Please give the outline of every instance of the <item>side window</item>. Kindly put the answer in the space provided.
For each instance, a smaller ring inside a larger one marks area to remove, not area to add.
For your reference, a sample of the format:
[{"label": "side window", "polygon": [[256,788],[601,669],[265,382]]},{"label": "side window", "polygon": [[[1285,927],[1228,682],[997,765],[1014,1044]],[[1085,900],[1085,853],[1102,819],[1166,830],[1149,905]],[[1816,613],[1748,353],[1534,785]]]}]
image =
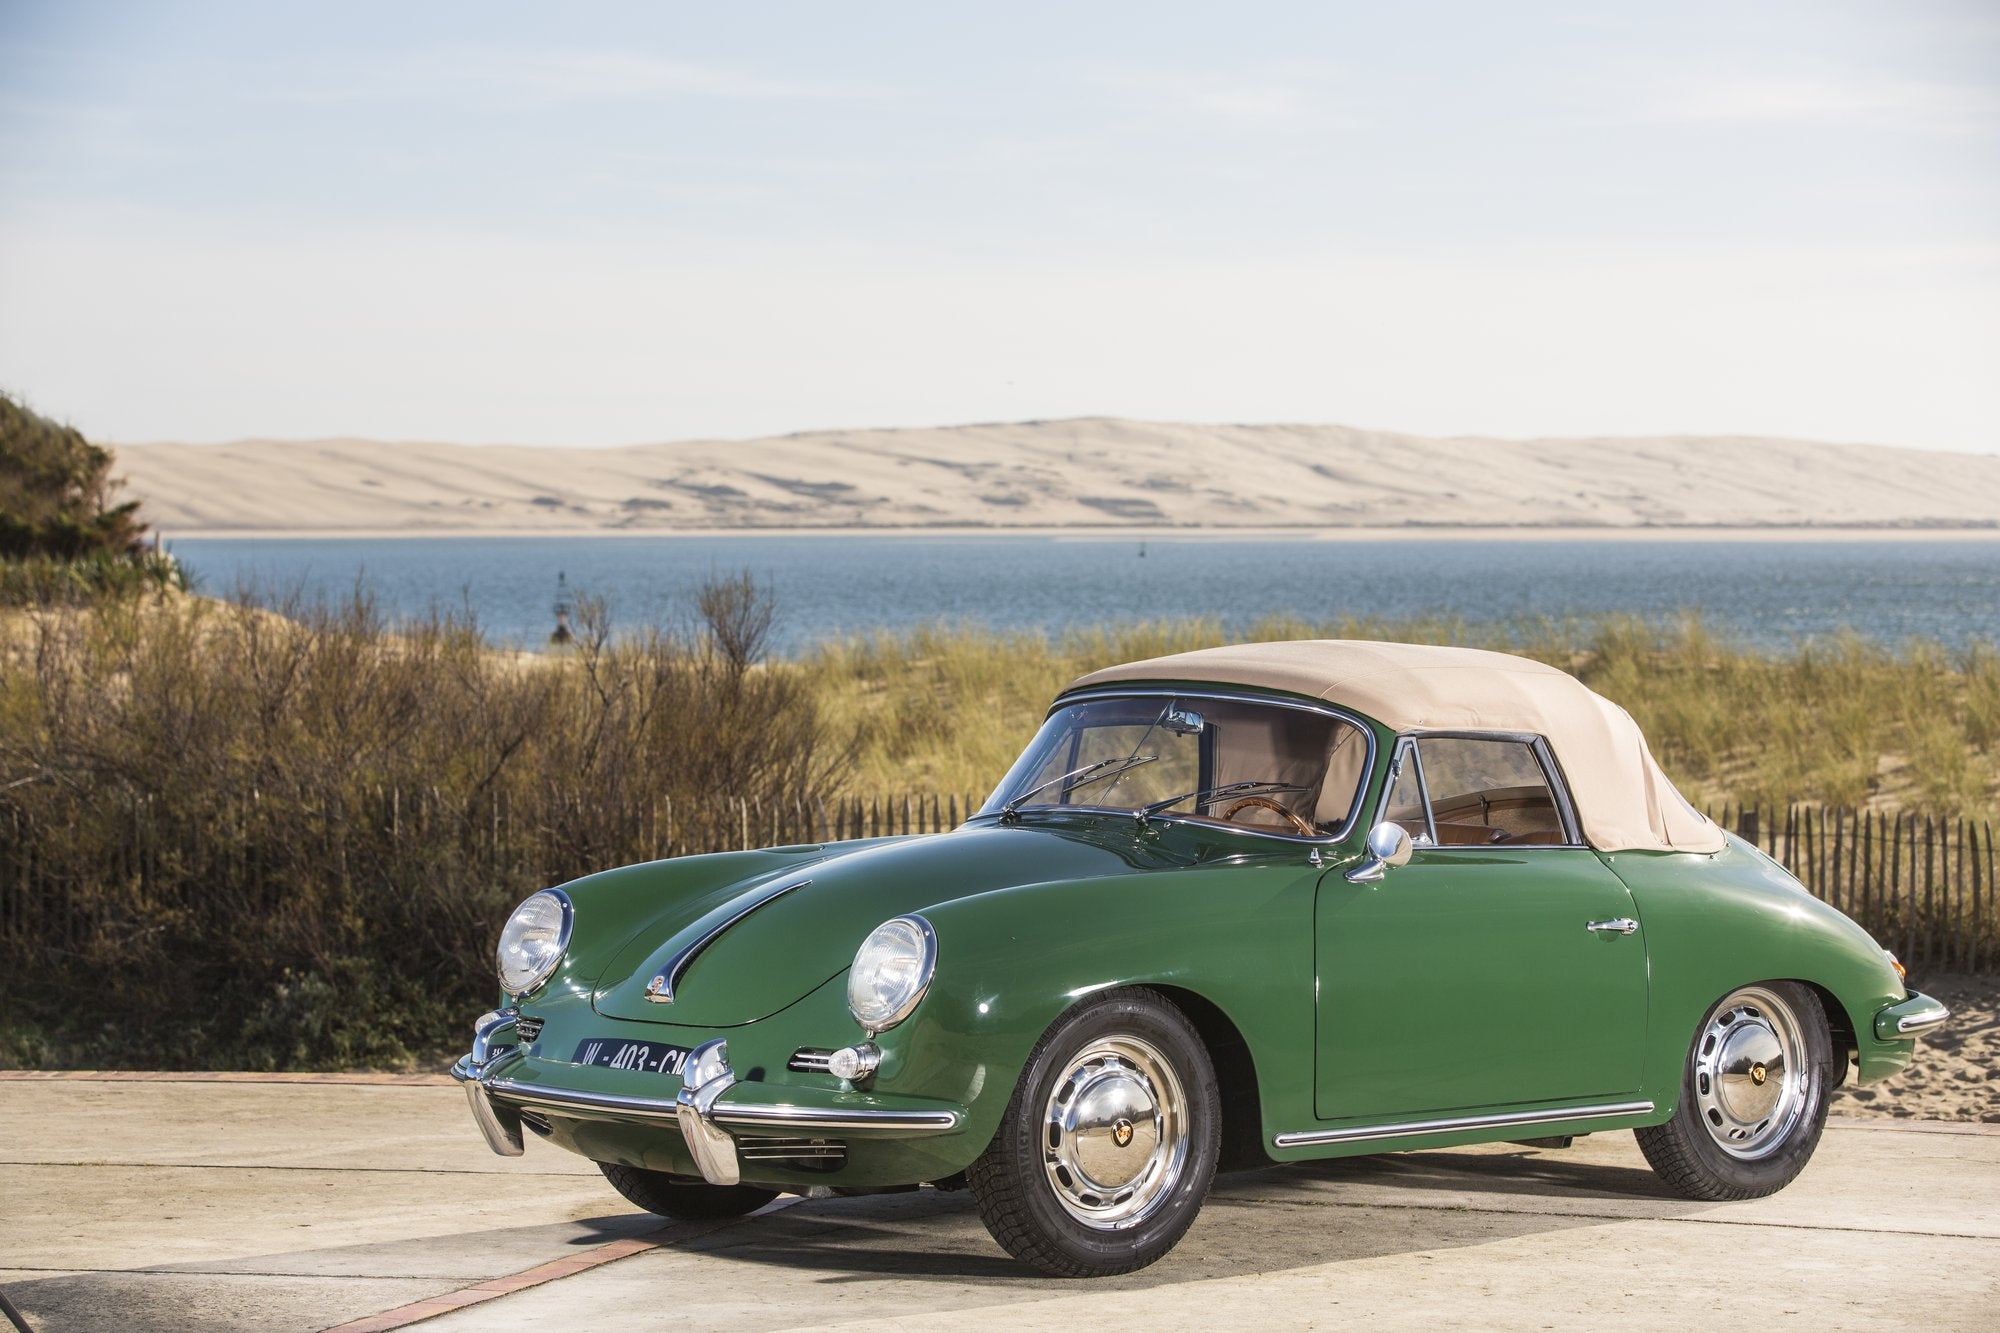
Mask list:
[{"label": "side window", "polygon": [[1420,738],[1417,743],[1434,835],[1440,845],[1562,845],[1567,842],[1557,802],[1533,745],[1521,741],[1448,736]]}]

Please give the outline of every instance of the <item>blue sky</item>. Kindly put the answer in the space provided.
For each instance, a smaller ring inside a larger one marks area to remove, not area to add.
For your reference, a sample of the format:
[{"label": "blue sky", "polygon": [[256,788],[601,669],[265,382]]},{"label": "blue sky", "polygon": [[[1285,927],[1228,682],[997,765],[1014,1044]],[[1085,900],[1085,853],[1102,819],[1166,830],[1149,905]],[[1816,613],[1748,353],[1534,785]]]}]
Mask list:
[{"label": "blue sky", "polygon": [[0,385],[110,441],[330,435],[576,444],[1094,414],[1221,421],[1331,421],[1434,433],[1753,432],[2000,452],[2000,10],[1990,4],[802,5],[135,5],[0,0]]}]

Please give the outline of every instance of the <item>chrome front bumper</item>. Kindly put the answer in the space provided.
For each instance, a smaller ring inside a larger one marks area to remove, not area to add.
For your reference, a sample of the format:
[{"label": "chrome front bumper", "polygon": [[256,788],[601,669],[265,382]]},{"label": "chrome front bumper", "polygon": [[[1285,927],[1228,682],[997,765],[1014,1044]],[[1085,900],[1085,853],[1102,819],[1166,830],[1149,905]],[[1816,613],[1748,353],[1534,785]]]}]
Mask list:
[{"label": "chrome front bumper", "polygon": [[728,1097],[742,1089],[728,1061],[726,1041],[718,1038],[695,1048],[685,1060],[685,1083],[672,1100],[555,1088],[505,1077],[523,1054],[512,1033],[517,1016],[512,1009],[482,1015],[476,1025],[472,1050],[454,1064],[450,1072],[465,1088],[473,1117],[489,1147],[500,1156],[518,1156],[524,1153],[520,1109],[639,1122],[675,1122],[703,1178],[714,1185],[736,1185],[741,1180],[736,1134],[785,1135],[806,1132],[900,1138],[952,1132],[963,1124],[963,1113],[953,1108],[917,1109],[817,1105]]}]

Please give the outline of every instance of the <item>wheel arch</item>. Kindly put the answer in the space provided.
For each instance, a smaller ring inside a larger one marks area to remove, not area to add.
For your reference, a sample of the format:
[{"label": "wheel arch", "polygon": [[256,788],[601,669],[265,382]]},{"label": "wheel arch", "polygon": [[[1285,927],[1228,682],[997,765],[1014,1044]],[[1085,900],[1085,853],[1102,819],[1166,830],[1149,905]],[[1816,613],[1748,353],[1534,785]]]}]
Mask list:
[{"label": "wheel arch", "polygon": [[1815,992],[1821,1003],[1835,1060],[1830,1089],[1839,1087],[1847,1081],[1847,1072],[1859,1049],[1856,1025],[1846,1006],[1833,991],[1821,983],[1805,978],[1791,978],[1793,982]]},{"label": "wheel arch", "polygon": [[1272,1161],[1264,1148],[1263,1120],[1254,1052],[1236,1024],[1221,1008],[1196,991],[1174,985],[1149,985],[1137,988],[1154,990],[1175,1004],[1194,1026],[1208,1053],[1215,1072],[1222,1111],[1220,1170],[1238,1170],[1267,1165]]}]

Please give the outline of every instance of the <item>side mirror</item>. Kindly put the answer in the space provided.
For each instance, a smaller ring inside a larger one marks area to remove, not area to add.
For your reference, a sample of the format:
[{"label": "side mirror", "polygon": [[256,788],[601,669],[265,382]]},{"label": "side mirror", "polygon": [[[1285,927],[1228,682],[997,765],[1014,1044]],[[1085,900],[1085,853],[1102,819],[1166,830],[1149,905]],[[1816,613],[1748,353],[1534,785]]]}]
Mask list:
[{"label": "side mirror", "polygon": [[1410,860],[1414,847],[1411,835],[1400,824],[1385,822],[1374,826],[1367,838],[1368,859],[1345,873],[1349,883],[1372,884],[1382,881],[1390,868],[1403,866]]}]

